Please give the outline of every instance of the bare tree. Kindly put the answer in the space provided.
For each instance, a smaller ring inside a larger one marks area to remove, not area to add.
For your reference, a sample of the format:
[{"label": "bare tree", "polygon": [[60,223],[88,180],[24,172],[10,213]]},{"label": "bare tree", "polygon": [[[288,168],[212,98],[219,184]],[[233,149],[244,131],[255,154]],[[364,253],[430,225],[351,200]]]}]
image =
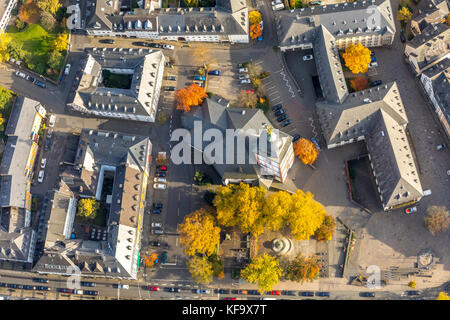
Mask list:
[{"label": "bare tree", "polygon": [[240,99],[239,99],[242,106],[248,108],[255,108],[255,107],[257,103],[257,97],[255,93],[250,91],[247,91],[249,92],[243,90],[240,94]]},{"label": "bare tree", "polygon": [[450,221],[449,212],[445,206],[432,206],[427,209],[427,215],[424,219],[425,226],[433,235],[446,231],[450,226]]}]

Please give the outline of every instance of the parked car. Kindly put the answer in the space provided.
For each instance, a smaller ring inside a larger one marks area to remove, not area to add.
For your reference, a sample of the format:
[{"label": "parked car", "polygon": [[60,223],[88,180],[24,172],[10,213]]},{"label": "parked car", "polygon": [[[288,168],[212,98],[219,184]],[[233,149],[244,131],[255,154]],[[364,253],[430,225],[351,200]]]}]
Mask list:
[{"label": "parked car", "polygon": [[378,67],[378,63],[375,61],[376,62],[372,62],[369,64],[369,68],[371,68]]},{"label": "parked car", "polygon": [[154,203],[154,207],[155,209],[159,209],[163,208],[163,204],[161,203]]},{"label": "parked car", "polygon": [[297,295],[296,291],[282,291],[283,296],[284,295],[295,296]]},{"label": "parked car", "polygon": [[73,289],[63,288],[58,288],[58,291],[64,293],[74,293],[74,290]]},{"label": "parked car", "polygon": [[67,64],[64,70],[64,74],[67,75],[70,73],[71,65],[72,64]]},{"label": "parked car", "polygon": [[278,104],[273,106],[272,107],[272,111],[274,112],[280,110],[282,108],[282,104]]},{"label": "parked car", "polygon": [[116,287],[114,288],[125,289],[129,289],[129,285],[125,284],[116,284],[112,286]]},{"label": "parked car", "polygon": [[197,294],[210,294],[210,290],[206,289],[197,289]]},{"label": "parked car", "polygon": [[44,174],[45,174],[44,170],[40,170],[38,176],[38,180],[36,180],[40,183],[42,183],[44,179]]},{"label": "parked car", "polygon": [[26,76],[23,72],[19,71],[18,71],[14,74],[17,76],[25,79],[26,77]]},{"label": "parked car", "polygon": [[175,81],[176,80],[176,76],[167,76],[166,79],[167,80],[171,81]]},{"label": "parked car", "polygon": [[52,114],[49,119],[49,126],[52,127],[54,126],[56,120],[56,116],[53,114]]},{"label": "parked car", "polygon": [[246,290],[239,290],[238,294],[239,293],[240,294],[247,295],[248,293],[248,291]]},{"label": "parked car", "polygon": [[53,130],[54,129],[50,128],[47,133],[47,137],[48,139],[52,137]]},{"label": "parked car", "polygon": [[178,293],[180,292],[180,289],[178,288],[169,288],[168,290],[169,292]]},{"label": "parked car", "polygon": [[402,43],[405,43],[406,42],[406,38],[404,34],[403,29],[400,33],[400,39]]},{"label": "parked car", "polygon": [[45,159],[47,158],[43,158],[42,160],[41,158],[41,168],[44,169],[46,165],[47,160]]},{"label": "parked car", "polygon": [[291,124],[292,123],[291,119],[288,119],[284,121],[281,125],[283,127],[285,127]]},{"label": "parked car", "polygon": [[166,263],[167,259],[167,253],[165,250],[162,254],[161,258],[161,262],[162,264]]},{"label": "parked car", "polygon": [[282,109],[280,109],[273,114],[278,117],[278,116],[282,116],[281,115],[286,113],[286,112],[285,110],[281,108]]},{"label": "parked car", "polygon": [[148,286],[148,290],[151,291],[160,291],[160,288],[156,286]]},{"label": "parked car", "polygon": [[112,39],[102,39],[98,41],[100,42],[98,43],[113,44],[114,44],[115,41]]},{"label": "parked car", "polygon": [[83,294],[88,295],[92,295],[96,296],[98,295],[98,291],[89,291],[87,290],[83,292],[85,293]]},{"label": "parked car", "polygon": [[83,294],[83,290],[78,289],[74,289],[74,294],[82,295]]},{"label": "parked car", "polygon": [[163,165],[159,165],[158,167],[157,165],[157,170],[162,171],[167,171],[167,167]]},{"label": "parked car", "polygon": [[281,295],[281,291],[277,291],[279,290],[275,291],[274,290],[267,293],[270,295],[275,295],[280,296]]},{"label": "parked car", "polygon": [[278,123],[279,122],[281,122],[287,119],[288,115],[286,114],[284,114],[280,116],[277,118]]},{"label": "parked car", "polygon": [[156,172],[155,175],[157,177],[166,177],[166,172]]},{"label": "parked car", "polygon": [[43,82],[36,79],[33,83],[38,86],[42,88],[46,88],[46,84]]},{"label": "parked car", "polygon": [[219,70],[212,70],[207,73],[210,75],[215,75],[219,76],[221,75],[221,71]]},{"label": "parked car", "polygon": [[405,213],[407,214],[411,214],[412,213],[417,212],[417,207],[415,206],[413,207],[412,207],[405,209]]},{"label": "parked car", "polygon": [[152,244],[152,246],[156,247],[160,247],[161,245],[161,243],[157,241],[153,241]]},{"label": "parked car", "polygon": [[376,60],[375,56],[372,56],[371,54],[371,62],[376,62]]},{"label": "parked car", "polygon": [[235,300],[238,298],[234,297],[225,297],[224,300]]},{"label": "parked car", "polygon": [[226,289],[219,289],[218,292],[220,294],[229,294],[230,292],[230,290]]},{"label": "parked car", "polygon": [[371,51],[370,55],[371,57],[375,56],[375,52],[373,51]]},{"label": "parked car", "polygon": [[161,210],[159,209],[155,209],[151,212],[154,214],[161,214]]},{"label": "parked car", "polygon": [[259,290],[248,290],[248,294],[251,295],[262,295],[257,291]]},{"label": "parked car", "polygon": [[246,68],[239,68],[238,72],[239,70],[239,73],[248,73],[248,69]]},{"label": "parked car", "polygon": [[239,76],[239,80],[248,79],[249,79],[249,75],[247,74],[242,74],[240,75]]},{"label": "parked car", "polygon": [[163,47],[163,49],[174,50],[174,46],[172,45],[167,44],[163,44],[162,49]]},{"label": "parked car", "polygon": [[91,287],[95,287],[97,285],[93,282],[87,282],[84,281],[80,282],[81,286]]},{"label": "parked car", "polygon": [[445,149],[445,145],[443,144],[439,144],[438,146],[437,144],[436,150],[439,151]]},{"label": "parked car", "polygon": [[249,79],[243,79],[245,80],[241,80],[240,83],[243,84],[247,84],[251,83],[251,80]]},{"label": "parked car", "polygon": [[158,222],[153,222],[152,225],[152,227],[157,227],[161,228],[162,226],[162,224]]},{"label": "parked car", "polygon": [[330,297],[330,292],[316,292],[316,296],[325,297]]},{"label": "parked car", "polygon": [[370,87],[374,87],[382,84],[382,81],[381,80],[377,80],[375,81],[370,83]]},{"label": "parked car", "polygon": [[132,45],[137,46],[151,47],[150,46],[150,44],[146,42],[140,41],[136,42],[132,42]]},{"label": "parked car", "polygon": [[34,286],[28,285],[24,285],[23,288],[25,290],[34,290],[37,288]]},{"label": "parked car", "polygon": [[50,287],[44,286],[36,286],[36,290],[45,291],[50,291],[51,289]]},{"label": "parked car", "polygon": [[0,287],[7,287],[7,284],[5,283],[0,283]]},{"label": "parked car", "polygon": [[154,177],[154,182],[162,183],[166,183],[167,181],[165,178],[157,177],[155,179]]},{"label": "parked car", "polygon": [[420,293],[419,291],[415,290],[408,290],[410,291],[406,291],[401,295],[404,296],[419,295]]},{"label": "parked car", "polygon": [[163,230],[159,229],[153,229],[152,232],[154,234],[163,234],[164,233]]},{"label": "parked car", "polygon": [[309,291],[305,291],[303,292],[299,292],[299,296],[314,296],[314,292]]},{"label": "parked car", "polygon": [[314,143],[318,150],[321,150],[320,146],[316,139],[315,139],[313,136],[310,140]]},{"label": "parked car", "polygon": [[205,79],[205,76],[194,76],[194,80],[205,81],[206,77]]},{"label": "parked car", "polygon": [[167,188],[166,184],[158,183],[154,183],[156,184],[153,184],[154,189],[158,189],[163,190]]},{"label": "parked car", "polygon": [[26,77],[26,81],[27,80],[33,83],[35,80],[35,78],[29,75],[27,75]]},{"label": "parked car", "polygon": [[293,136],[293,138],[292,142],[296,142],[297,141],[302,137],[298,134],[297,134]]},{"label": "parked car", "polygon": [[175,91],[176,88],[172,86],[165,86],[164,89],[166,91]]},{"label": "parked car", "polygon": [[246,93],[253,93],[256,91],[253,89],[248,89],[247,88]]},{"label": "parked car", "polygon": [[149,43],[148,46],[154,48],[162,48],[162,45],[157,43]]},{"label": "parked car", "polygon": [[362,297],[375,297],[375,293],[373,292],[361,292],[360,295]]},{"label": "parked car", "polygon": [[304,56],[303,57],[303,61],[308,61],[313,59],[313,56],[311,55],[306,55]]},{"label": "parked car", "polygon": [[35,282],[44,283],[48,283],[49,281],[48,279],[38,278],[33,278],[32,281]]},{"label": "parked car", "polygon": [[201,87],[204,87],[203,83],[198,81],[193,81],[193,83]]},{"label": "parked car", "polygon": [[423,191],[424,196],[428,196],[432,194],[432,193],[431,189],[428,189]]}]

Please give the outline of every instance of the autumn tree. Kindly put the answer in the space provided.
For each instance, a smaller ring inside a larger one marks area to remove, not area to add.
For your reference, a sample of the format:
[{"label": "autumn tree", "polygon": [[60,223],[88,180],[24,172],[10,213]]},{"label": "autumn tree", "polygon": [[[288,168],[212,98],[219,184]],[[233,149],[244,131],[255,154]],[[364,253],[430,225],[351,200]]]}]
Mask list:
[{"label": "autumn tree", "polygon": [[10,57],[9,53],[8,46],[12,39],[11,38],[7,33],[3,33],[1,34],[0,35],[0,62],[7,61],[8,61]]},{"label": "autumn tree", "polygon": [[367,78],[362,76],[359,76],[355,78],[350,80],[350,84],[354,91],[360,91],[366,89],[368,84]]},{"label": "autumn tree", "polygon": [[292,237],[297,240],[308,240],[322,224],[326,214],[325,210],[321,204],[313,199],[313,195],[309,192],[303,192],[302,190],[298,189],[295,194],[291,195],[292,206],[286,216],[286,221],[291,231]]},{"label": "autumn tree", "polygon": [[332,216],[328,215],[326,215],[322,224],[315,232],[314,235],[317,240],[322,241],[327,241],[331,240],[335,232],[336,223],[336,219]]},{"label": "autumn tree", "polygon": [[239,97],[240,103],[242,107],[251,108],[255,108],[258,100],[257,97],[257,95],[253,92],[249,90],[249,91],[242,90],[240,93]]},{"label": "autumn tree", "polygon": [[304,164],[309,165],[314,163],[318,155],[318,152],[317,148],[313,142],[307,139],[303,138],[299,139],[294,145],[294,153]]},{"label": "autumn tree", "polygon": [[59,0],[36,0],[37,5],[42,11],[50,13],[53,15],[55,15],[59,8],[62,6]]},{"label": "autumn tree", "polygon": [[154,253],[150,255],[144,257],[144,265],[147,267],[153,267],[156,261],[157,257],[158,257],[156,253]]},{"label": "autumn tree", "polygon": [[211,264],[206,257],[192,256],[187,263],[187,268],[191,275],[194,280],[198,283],[208,284],[212,281],[213,273],[213,269]]},{"label": "autumn tree", "polygon": [[437,233],[445,232],[450,226],[450,221],[449,212],[445,206],[432,206],[427,209],[427,215],[424,219],[425,227],[434,235]]},{"label": "autumn tree", "polygon": [[279,261],[275,258],[269,255],[265,254],[262,256],[258,256],[254,259],[247,266],[245,269],[241,270],[241,277],[245,280],[251,283],[254,283],[258,285],[258,290],[261,294],[272,290],[274,286],[279,283],[279,278],[282,274],[282,270],[279,265]]},{"label": "autumn tree", "polygon": [[437,300],[450,300],[450,298],[447,294],[446,292],[440,292],[437,298]]},{"label": "autumn tree", "polygon": [[256,237],[263,233],[263,218],[262,209],[264,202],[266,190],[261,187],[251,187],[247,184],[241,183],[238,185],[230,184],[226,186],[220,186],[218,191],[214,199],[214,205],[217,210],[217,219],[219,224],[227,227],[236,225],[240,227],[241,232],[246,233],[252,233],[252,235]]},{"label": "autumn tree", "polygon": [[260,12],[255,10],[254,11],[250,11],[248,15],[249,19],[249,25],[258,24],[262,21],[262,17]]},{"label": "autumn tree", "polygon": [[411,13],[407,7],[403,6],[402,6],[398,12],[398,14],[397,19],[403,23],[403,24],[407,24],[411,19],[412,14]]},{"label": "autumn tree", "polygon": [[180,234],[180,244],[185,247],[184,251],[187,255],[191,256],[197,253],[204,254],[209,257],[218,246],[220,239],[220,228],[216,226],[214,219],[208,210],[202,208],[186,216],[181,224],[180,224],[178,229]]},{"label": "autumn tree", "polygon": [[64,34],[58,34],[56,38],[54,39],[53,44],[54,49],[58,51],[63,51],[67,50],[68,46],[68,35],[63,33]]},{"label": "autumn tree", "polygon": [[57,22],[56,20],[52,14],[48,12],[42,12],[40,18],[40,23],[44,29],[45,29],[48,31],[52,31],[55,27]]},{"label": "autumn tree", "polygon": [[415,288],[417,284],[415,280],[411,281],[408,283],[408,285],[410,288]]},{"label": "autumn tree", "polygon": [[99,204],[96,200],[95,198],[83,198],[78,201],[77,206],[77,215],[84,218],[90,219],[94,219],[96,215],[99,208]]},{"label": "autumn tree", "polygon": [[61,66],[62,62],[62,54],[58,51],[54,50],[49,54],[48,63],[49,67],[55,70],[59,70]]},{"label": "autumn tree", "polygon": [[25,57],[25,52],[23,49],[23,43],[21,42],[16,41],[12,41],[8,43],[7,48],[10,58],[19,59],[23,59],[24,55]]},{"label": "autumn tree", "polygon": [[285,223],[286,215],[290,210],[292,206],[292,199],[290,194],[284,191],[280,191],[278,192],[272,193],[265,199],[265,203],[263,207],[264,221],[265,226],[269,228],[273,231],[279,230]]},{"label": "autumn tree", "polygon": [[321,266],[321,264],[315,255],[309,258],[304,257],[300,252],[293,261],[283,261],[283,277],[288,280],[302,283],[306,281],[311,282],[318,278]]},{"label": "autumn tree", "polygon": [[252,39],[256,39],[262,35],[262,30],[260,24],[252,24],[254,25],[250,25],[250,36]]},{"label": "autumn tree", "polygon": [[197,85],[198,84],[193,84],[188,87],[177,91],[176,91],[175,95],[178,103],[177,105],[177,109],[185,111],[189,111],[192,106],[197,106],[202,104],[203,99],[207,97],[207,94],[204,88]]},{"label": "autumn tree", "polygon": [[198,7],[199,5],[199,0],[184,0],[185,5],[188,7]]},{"label": "autumn tree", "polygon": [[345,53],[341,54],[345,62],[345,66],[349,68],[355,74],[359,73],[363,73],[367,72],[369,63],[371,62],[371,56],[370,58],[371,51],[360,43],[355,45],[351,45],[345,49]]}]

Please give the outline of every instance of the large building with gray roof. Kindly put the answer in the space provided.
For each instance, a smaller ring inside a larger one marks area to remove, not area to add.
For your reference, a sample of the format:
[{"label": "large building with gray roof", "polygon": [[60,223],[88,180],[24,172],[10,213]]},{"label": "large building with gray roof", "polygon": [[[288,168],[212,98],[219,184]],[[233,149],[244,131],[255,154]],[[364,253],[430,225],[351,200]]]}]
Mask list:
[{"label": "large building with gray roof", "polygon": [[[83,73],[76,84],[77,88],[71,97],[68,107],[81,112],[98,116],[149,122],[155,122],[165,64],[165,58],[162,51],[145,49],[90,48],[85,50],[82,66]],[[115,77],[120,79],[112,83],[108,80]],[[124,84],[127,80],[128,85]]]},{"label": "large building with gray roof", "polygon": [[[66,184],[70,191],[59,190],[56,196],[60,201],[50,209],[49,230],[46,237],[44,253],[32,270],[39,273],[71,274],[77,267],[83,276],[93,276],[132,279],[136,279],[139,262],[142,228],[152,146],[148,137],[131,135],[105,131],[83,130],[81,134],[73,168],[61,177],[61,188]],[[83,230],[73,237],[69,237],[71,225],[77,223],[71,210],[72,192],[78,198],[96,198],[107,211],[105,237],[93,238],[86,237]],[[110,180],[106,181],[107,175]]]},{"label": "large building with gray roof", "polygon": [[87,21],[85,28],[88,34],[96,36],[119,36],[179,41],[177,40],[212,42],[249,43],[249,35],[248,9],[245,0],[217,0],[214,8],[159,8],[155,5],[148,6],[147,0],[143,7],[126,12],[120,11],[120,0],[94,0],[95,5],[87,9],[86,16]]}]

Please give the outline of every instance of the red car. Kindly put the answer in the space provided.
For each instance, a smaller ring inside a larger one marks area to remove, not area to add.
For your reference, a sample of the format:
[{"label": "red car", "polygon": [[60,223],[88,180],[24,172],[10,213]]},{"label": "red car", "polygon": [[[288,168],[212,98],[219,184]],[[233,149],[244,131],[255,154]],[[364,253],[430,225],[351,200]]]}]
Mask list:
[{"label": "red car", "polygon": [[281,292],[279,291],[271,291],[267,294],[280,296],[281,294]]},{"label": "red car", "polygon": [[161,171],[167,171],[167,167],[165,166],[161,166],[163,165],[157,167],[157,169]]},{"label": "red car", "polygon": [[225,298],[223,299],[225,300],[236,300],[236,297],[227,297]]},{"label": "red car", "polygon": [[149,286],[148,289],[150,291],[158,291],[161,289],[159,287],[155,286],[153,287]]},{"label": "red car", "polygon": [[75,291],[72,289],[60,288],[59,291],[65,293],[72,293]]},{"label": "red car", "polygon": [[245,93],[251,93],[249,92],[253,93],[256,91],[253,89],[249,89],[245,91],[247,92]]}]

